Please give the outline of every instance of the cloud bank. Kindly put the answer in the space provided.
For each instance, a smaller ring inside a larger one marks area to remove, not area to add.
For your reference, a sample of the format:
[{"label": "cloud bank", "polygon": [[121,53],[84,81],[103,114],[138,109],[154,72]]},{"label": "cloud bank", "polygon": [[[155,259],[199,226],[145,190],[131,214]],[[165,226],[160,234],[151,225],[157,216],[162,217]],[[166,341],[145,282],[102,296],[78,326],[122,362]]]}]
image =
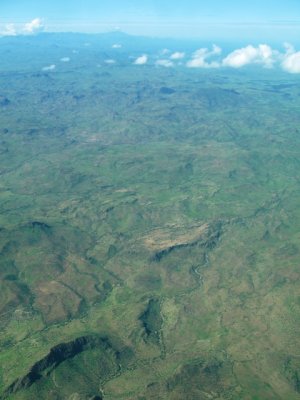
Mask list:
[{"label": "cloud bank", "polygon": [[[257,46],[250,45],[236,49],[223,58],[221,57],[222,49],[214,44],[211,50],[207,48],[200,48],[193,53],[190,60],[185,64],[189,68],[215,68],[228,67],[238,69],[250,65],[260,65],[265,68],[271,68],[279,64],[283,70],[290,73],[300,73],[300,51],[296,51],[292,45],[285,43],[285,53],[277,51],[266,44],[260,44]],[[176,60],[178,58],[171,55],[170,59]]]},{"label": "cloud bank", "polygon": [[31,21],[24,24],[16,24],[12,23],[8,24],[5,25],[3,30],[0,30],[0,36],[8,36],[27,35],[31,35],[36,34],[43,31],[44,29],[44,25],[41,19],[40,18],[36,18]]},{"label": "cloud bank", "polygon": [[[211,49],[207,48],[200,48],[193,53],[188,61],[184,64],[182,61],[186,56],[185,52],[176,51],[172,53],[167,49],[162,50],[159,54],[162,58],[156,59],[155,66],[171,67],[183,65],[189,68],[232,68],[236,69],[251,65],[261,66],[264,68],[272,68],[279,65],[284,71],[295,74],[300,73],[300,51],[296,51],[294,47],[288,43],[284,43],[284,52],[279,51],[266,44],[260,44],[256,46],[250,44],[244,47],[238,48],[226,55],[222,57],[222,49],[218,46],[213,44]],[[148,62],[148,57],[144,55],[135,60],[134,64],[140,65]]]}]

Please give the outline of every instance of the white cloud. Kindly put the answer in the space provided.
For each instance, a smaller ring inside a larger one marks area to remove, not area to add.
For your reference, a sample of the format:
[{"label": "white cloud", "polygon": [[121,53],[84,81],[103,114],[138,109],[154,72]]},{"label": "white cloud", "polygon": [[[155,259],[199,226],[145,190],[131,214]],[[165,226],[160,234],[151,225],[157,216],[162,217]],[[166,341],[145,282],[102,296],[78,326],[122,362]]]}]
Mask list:
[{"label": "white cloud", "polygon": [[8,24],[6,24],[3,31],[0,31],[0,36],[15,36],[17,35],[17,31],[15,25],[16,24],[10,23]]},{"label": "white cloud", "polygon": [[281,65],[284,70],[290,73],[300,73],[300,51],[296,52],[292,52],[294,53],[288,52],[287,52]]},{"label": "white cloud", "polygon": [[250,45],[246,47],[235,50],[226,57],[223,61],[223,65],[235,68],[239,68],[249,64],[262,64],[266,67],[272,67],[275,61],[275,56],[277,56],[277,52],[273,51],[271,47],[265,44],[261,44],[257,47]]},{"label": "white cloud", "polygon": [[44,30],[44,26],[41,19],[40,18],[36,18],[31,21],[27,23],[23,24],[18,23],[18,24],[11,23],[4,25],[4,29],[0,30],[0,36],[7,36],[28,35],[32,35],[40,32]]},{"label": "white cloud", "polygon": [[68,57],[64,57],[59,60],[62,62],[66,62],[64,63],[69,62],[70,62],[70,58]]},{"label": "white cloud", "polygon": [[192,68],[216,68],[220,66],[220,63],[215,61],[211,62],[207,62],[207,59],[213,56],[221,54],[222,50],[221,48],[215,45],[214,44],[211,51],[210,51],[206,48],[202,48],[194,52],[194,53],[191,60],[186,63],[187,67]]},{"label": "white cloud", "polygon": [[275,57],[277,56],[278,52],[273,50],[272,49],[271,47],[265,44],[261,44],[258,48],[259,48],[260,56],[262,62],[265,67],[272,67],[275,61]]},{"label": "white cloud", "polygon": [[44,26],[40,18],[36,18],[32,20],[32,21],[25,24],[23,31],[26,34],[34,34],[43,31],[44,27]]},{"label": "white cloud", "polygon": [[108,59],[104,61],[106,64],[110,64],[111,65],[116,63],[116,61],[112,59]]},{"label": "white cloud", "polygon": [[122,48],[122,45],[120,44],[113,44],[112,47],[113,49],[117,49]]},{"label": "white cloud", "polygon": [[179,60],[185,57],[185,53],[183,52],[174,52],[170,57],[170,59],[175,60]]},{"label": "white cloud", "polygon": [[144,55],[141,56],[137,58],[136,59],[134,62],[135,65],[143,65],[147,63],[148,61],[148,56],[144,54]]},{"label": "white cloud", "polygon": [[169,67],[173,67],[174,65],[175,64],[171,61],[166,59],[160,59],[156,61],[156,65],[158,66]]},{"label": "white cloud", "polygon": [[42,68],[42,71],[51,71],[55,70],[56,66],[56,65],[53,64]]}]

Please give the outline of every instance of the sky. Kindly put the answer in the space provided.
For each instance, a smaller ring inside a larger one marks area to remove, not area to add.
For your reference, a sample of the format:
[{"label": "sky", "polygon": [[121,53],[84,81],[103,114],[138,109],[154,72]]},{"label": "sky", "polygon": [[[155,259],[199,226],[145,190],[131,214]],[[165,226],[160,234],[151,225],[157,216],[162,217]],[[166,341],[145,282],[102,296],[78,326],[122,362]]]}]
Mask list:
[{"label": "sky", "polygon": [[88,32],[92,33],[112,31],[117,29],[130,34],[158,37],[191,38],[202,38],[206,40],[236,40],[284,42],[294,42],[300,39],[300,0],[190,0],[75,0],[0,0],[0,28],[8,27],[8,29],[21,26],[37,18],[43,23],[44,31],[61,31]]}]

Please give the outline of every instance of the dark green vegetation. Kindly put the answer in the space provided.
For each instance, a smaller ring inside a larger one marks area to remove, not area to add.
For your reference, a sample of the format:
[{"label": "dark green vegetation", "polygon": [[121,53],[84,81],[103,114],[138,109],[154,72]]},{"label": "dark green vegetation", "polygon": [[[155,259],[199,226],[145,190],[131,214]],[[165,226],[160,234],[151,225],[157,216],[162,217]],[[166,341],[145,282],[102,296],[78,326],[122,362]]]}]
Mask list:
[{"label": "dark green vegetation", "polygon": [[[3,399],[110,399],[138,400],[153,399],[245,399],[298,399],[300,395],[299,317],[300,313],[299,280],[300,244],[300,89],[298,77],[270,70],[189,70],[184,67],[171,69],[132,65],[125,48],[116,53],[110,48],[115,39],[104,48],[93,39],[91,47],[79,42],[47,41],[42,48],[37,38],[1,39],[0,110],[0,325],[0,386]],[[58,65],[55,71],[42,72],[40,68],[53,63]],[[116,65],[106,65],[102,60],[116,58]],[[71,56],[71,63],[60,63],[59,58]]]}]

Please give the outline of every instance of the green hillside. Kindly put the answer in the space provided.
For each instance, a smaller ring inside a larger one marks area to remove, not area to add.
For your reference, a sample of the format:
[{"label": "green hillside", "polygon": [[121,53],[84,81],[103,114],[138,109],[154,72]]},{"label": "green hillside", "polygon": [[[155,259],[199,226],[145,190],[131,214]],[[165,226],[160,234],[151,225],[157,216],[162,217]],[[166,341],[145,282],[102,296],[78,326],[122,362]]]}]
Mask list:
[{"label": "green hillside", "polygon": [[[3,399],[96,400],[200,399],[207,400],[297,400],[300,395],[299,319],[300,315],[299,276],[300,248],[300,94],[299,77],[274,70],[191,69],[133,65],[129,53],[122,49],[114,65],[105,63],[112,51],[93,42],[90,47],[57,39],[41,49],[34,39],[3,40],[0,55],[4,61],[0,77],[0,391]],[[42,67],[53,62],[59,66],[53,71],[42,71]],[[59,58],[71,55],[71,62],[59,64]]]}]

